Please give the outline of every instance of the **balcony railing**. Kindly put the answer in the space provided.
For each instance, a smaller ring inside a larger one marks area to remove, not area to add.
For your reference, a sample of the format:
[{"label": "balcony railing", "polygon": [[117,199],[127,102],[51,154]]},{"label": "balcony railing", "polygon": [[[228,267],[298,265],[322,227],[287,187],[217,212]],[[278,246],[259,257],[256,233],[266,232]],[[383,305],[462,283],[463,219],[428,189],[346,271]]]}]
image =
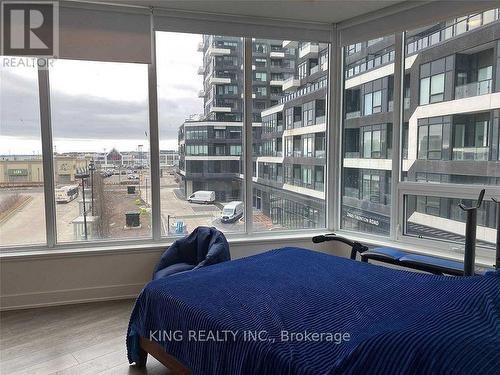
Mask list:
[{"label": "balcony railing", "polygon": [[[435,31],[433,33],[414,40],[407,44],[407,54],[409,55],[430,47],[434,45],[476,28],[495,21],[499,19],[500,12],[497,10],[493,10],[493,17],[485,17],[485,14],[491,11],[470,15],[466,18],[462,19],[459,21]],[[475,25],[472,28],[471,25]]]},{"label": "balcony railing", "polygon": [[361,111],[358,110],[358,111],[349,112],[345,114],[345,118],[347,119],[358,118],[356,117],[361,117]]},{"label": "balcony railing", "polygon": [[345,152],[345,156],[343,157],[348,158],[360,158],[360,152],[358,151],[356,152]]},{"label": "balcony railing", "polygon": [[345,71],[345,78],[347,79],[353,76],[363,73],[367,71],[378,67],[394,61],[395,55],[395,50],[391,50],[384,53],[376,56],[368,60],[363,60],[360,62],[356,62],[348,66]]},{"label": "balcony railing", "polygon": [[313,84],[300,89],[293,93],[287,94],[280,99],[280,104],[285,103],[289,101],[308,94],[316,91],[327,86],[327,79],[326,77]]},{"label": "balcony railing", "polygon": [[475,82],[455,87],[455,99],[459,99],[464,98],[477,96],[492,93],[492,79],[476,82]]},{"label": "balcony railing", "polygon": [[489,147],[466,147],[458,148],[454,147],[453,150],[453,160],[466,160],[487,161],[488,159],[489,151]]}]

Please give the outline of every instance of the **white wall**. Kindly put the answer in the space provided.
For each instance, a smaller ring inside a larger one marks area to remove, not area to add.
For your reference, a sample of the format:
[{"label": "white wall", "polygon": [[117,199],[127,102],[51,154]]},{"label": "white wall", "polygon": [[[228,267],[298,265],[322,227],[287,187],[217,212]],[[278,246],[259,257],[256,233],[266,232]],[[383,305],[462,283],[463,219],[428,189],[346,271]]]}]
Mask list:
[{"label": "white wall", "polygon": [[[73,253],[34,254],[23,257],[1,258],[0,263],[0,309],[5,310],[113,299],[134,298],[151,278],[152,271],[164,249],[150,249],[119,250],[96,252],[97,251]],[[253,243],[242,242],[231,244],[231,254],[233,259],[253,255],[266,250],[286,246],[293,246],[309,248],[337,255],[348,256],[348,248],[341,249],[338,244],[332,242],[314,246],[309,237],[305,239],[290,238],[277,241],[260,241]]]}]

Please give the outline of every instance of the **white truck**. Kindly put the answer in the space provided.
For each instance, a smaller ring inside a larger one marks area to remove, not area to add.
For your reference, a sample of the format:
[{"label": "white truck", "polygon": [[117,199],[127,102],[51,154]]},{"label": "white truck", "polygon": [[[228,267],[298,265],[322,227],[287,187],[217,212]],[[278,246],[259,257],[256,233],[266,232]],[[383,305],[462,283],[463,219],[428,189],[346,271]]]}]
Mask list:
[{"label": "white truck", "polygon": [[213,191],[196,191],[187,198],[188,202],[193,203],[200,203],[204,204],[213,203],[215,200],[215,192]]},{"label": "white truck", "polygon": [[243,202],[239,201],[232,201],[225,205],[222,212],[221,221],[224,223],[229,223],[234,222],[238,220],[243,216],[244,208]]}]

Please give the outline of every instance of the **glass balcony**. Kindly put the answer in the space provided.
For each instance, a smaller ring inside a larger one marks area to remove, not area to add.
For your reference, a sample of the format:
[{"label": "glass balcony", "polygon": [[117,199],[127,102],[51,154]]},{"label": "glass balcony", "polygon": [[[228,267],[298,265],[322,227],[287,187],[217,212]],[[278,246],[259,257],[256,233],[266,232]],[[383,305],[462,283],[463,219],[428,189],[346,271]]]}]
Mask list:
[{"label": "glass balcony", "polygon": [[465,147],[459,148],[455,147],[453,150],[453,160],[460,160],[464,161],[466,160],[487,161],[488,159],[489,151],[489,147]]},{"label": "glass balcony", "polygon": [[492,93],[492,80],[490,79],[478,82],[474,82],[456,87],[455,90],[455,99],[459,99],[464,98],[477,96]]},{"label": "glass balcony", "polygon": [[345,117],[346,119],[350,119],[354,118],[361,117],[361,111],[357,110],[359,111],[355,111],[346,113]]}]

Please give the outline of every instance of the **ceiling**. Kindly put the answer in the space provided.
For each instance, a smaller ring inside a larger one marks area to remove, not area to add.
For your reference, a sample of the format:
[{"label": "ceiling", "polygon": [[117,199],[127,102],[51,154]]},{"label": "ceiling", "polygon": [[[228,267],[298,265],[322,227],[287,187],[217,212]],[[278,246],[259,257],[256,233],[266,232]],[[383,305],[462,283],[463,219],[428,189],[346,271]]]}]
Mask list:
[{"label": "ceiling", "polygon": [[405,2],[406,0],[286,0],[172,0],[93,0],[100,2],[163,8],[186,11],[208,12],[212,13],[259,17],[274,18],[317,22],[336,23],[376,11],[389,6]]}]

